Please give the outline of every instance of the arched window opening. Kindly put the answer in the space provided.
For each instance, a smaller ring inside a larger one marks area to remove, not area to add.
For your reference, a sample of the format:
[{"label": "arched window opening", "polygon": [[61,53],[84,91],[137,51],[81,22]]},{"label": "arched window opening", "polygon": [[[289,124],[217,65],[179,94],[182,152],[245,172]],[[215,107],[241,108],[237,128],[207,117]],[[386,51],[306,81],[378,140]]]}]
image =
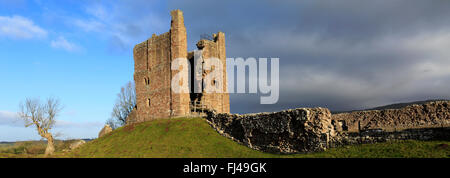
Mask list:
[{"label": "arched window opening", "polygon": [[144,79],[144,83],[145,85],[149,85],[150,83],[150,81],[148,77],[145,77]]}]

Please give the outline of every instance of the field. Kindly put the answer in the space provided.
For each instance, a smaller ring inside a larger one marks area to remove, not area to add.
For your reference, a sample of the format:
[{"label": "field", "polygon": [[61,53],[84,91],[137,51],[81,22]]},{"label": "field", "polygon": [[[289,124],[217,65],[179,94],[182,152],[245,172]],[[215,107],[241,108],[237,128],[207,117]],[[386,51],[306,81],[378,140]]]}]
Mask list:
[{"label": "field", "polygon": [[[21,141],[23,142],[7,143],[0,143],[0,158],[43,158],[47,144],[47,142],[45,141]],[[55,148],[58,153],[61,154],[63,153],[63,150],[68,149],[70,145],[74,140],[70,140],[64,141],[56,140],[55,143]]]},{"label": "field", "polygon": [[[450,154],[449,141],[413,141],[413,140],[383,143],[360,145],[356,145],[330,149],[326,151],[317,153],[299,154],[284,155],[265,153],[248,148],[220,135],[213,129],[201,118],[181,118],[169,120],[167,119],[156,120],[143,123],[136,125],[123,127],[116,130],[104,137],[88,142],[80,148],[72,152],[67,153],[61,151],[65,146],[57,147],[57,153],[52,157],[98,158],[111,157],[128,158],[132,157],[145,158],[449,158]],[[0,157],[42,157],[43,150],[37,151],[33,153],[24,152],[20,152],[21,146],[16,144],[5,149],[0,148]],[[16,147],[17,152],[10,151],[12,147]],[[40,146],[45,149],[45,145]],[[9,152],[4,152],[4,150],[9,150]]]}]

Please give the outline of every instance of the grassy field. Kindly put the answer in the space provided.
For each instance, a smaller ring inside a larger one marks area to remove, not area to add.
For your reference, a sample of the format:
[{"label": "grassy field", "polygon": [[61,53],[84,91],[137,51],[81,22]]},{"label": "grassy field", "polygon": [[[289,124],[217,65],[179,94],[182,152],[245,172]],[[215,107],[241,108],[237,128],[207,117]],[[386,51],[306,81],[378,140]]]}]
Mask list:
[{"label": "grassy field", "polygon": [[[168,120],[166,119],[152,121],[132,126],[123,127],[116,130],[104,137],[88,142],[80,148],[70,153],[57,152],[53,157],[79,157],[88,158],[119,157],[123,158],[134,157],[142,158],[146,157],[157,158],[265,158],[400,158],[404,157],[409,158],[449,158],[450,154],[449,141],[407,141],[360,145],[349,146],[331,149],[324,152],[317,153],[284,155],[264,153],[248,148],[220,135],[206,123],[203,119],[197,118],[187,119],[181,118]],[[0,150],[0,157],[42,157],[42,154],[24,154],[2,153]]]},{"label": "grassy field", "polygon": [[[0,144],[0,158],[35,158],[44,157],[45,150],[47,145],[47,141],[24,141],[20,142],[4,144]],[[55,147],[56,151],[60,154],[62,154],[62,150],[68,149],[70,145],[75,140],[60,141],[62,140],[56,140],[55,143]]]},{"label": "grassy field", "polygon": [[157,120],[144,123],[137,125],[120,128],[116,130],[108,136],[90,142],[68,156],[73,157],[146,157],[171,158],[175,157],[204,158],[267,158],[313,158],[317,157],[336,158],[346,158],[350,157],[367,158],[406,157],[441,157],[450,157],[450,149],[444,146],[450,144],[448,141],[408,141],[349,146],[340,148],[331,149],[327,151],[318,153],[285,155],[273,154],[265,153],[250,149],[220,135],[203,120],[199,118],[187,119],[179,118],[181,119],[163,120]]}]

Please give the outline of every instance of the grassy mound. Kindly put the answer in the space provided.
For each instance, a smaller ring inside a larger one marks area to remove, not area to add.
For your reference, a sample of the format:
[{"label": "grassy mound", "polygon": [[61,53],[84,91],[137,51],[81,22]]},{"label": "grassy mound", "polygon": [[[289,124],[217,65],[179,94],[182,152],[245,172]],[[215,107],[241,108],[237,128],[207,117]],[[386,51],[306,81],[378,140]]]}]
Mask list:
[{"label": "grassy mound", "polygon": [[319,153],[284,155],[265,153],[248,148],[220,135],[206,123],[205,119],[197,118],[180,118],[178,119],[164,119],[151,121],[131,126],[122,127],[103,137],[89,142],[70,154],[58,155],[64,157],[128,157],[177,158],[183,157],[194,158],[225,158],[229,157],[236,158],[285,158],[322,157],[341,158],[352,157],[373,158],[396,157],[450,157],[449,141],[407,141],[361,145],[357,145],[331,149],[327,151]]},{"label": "grassy mound", "polygon": [[259,157],[270,156],[267,154],[255,151],[237,143],[220,135],[213,129],[201,118],[180,118],[176,119],[161,119],[124,127],[115,130],[111,134],[87,143],[72,153],[74,157],[164,157],[193,157],[197,158],[212,157]]}]

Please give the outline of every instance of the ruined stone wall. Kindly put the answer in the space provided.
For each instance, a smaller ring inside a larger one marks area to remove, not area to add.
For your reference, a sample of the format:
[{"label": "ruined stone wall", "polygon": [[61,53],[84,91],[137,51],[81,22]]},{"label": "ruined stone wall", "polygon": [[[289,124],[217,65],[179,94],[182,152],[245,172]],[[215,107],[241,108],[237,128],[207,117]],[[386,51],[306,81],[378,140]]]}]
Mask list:
[{"label": "ruined stone wall", "polygon": [[168,118],[172,117],[185,116],[189,114],[189,93],[184,94],[174,93],[171,88],[171,79],[180,71],[176,70],[171,70],[171,66],[173,61],[178,58],[186,58],[187,54],[187,49],[186,30],[184,26],[184,21],[182,11],[176,10],[171,12],[172,19],[170,31],[159,35],[153,34],[151,38],[135,46],[134,51],[135,69],[134,80],[135,80],[137,103],[136,116],[130,123],[141,122],[156,118]]},{"label": "ruined stone wall", "polygon": [[171,52],[170,49],[170,36],[171,34],[167,32],[158,36],[154,35],[153,37],[148,40],[148,61],[149,85],[146,85],[146,91],[143,97],[144,102],[138,104],[138,110],[143,111],[138,114],[142,116],[148,120],[154,118],[166,118],[170,117],[171,111],[170,103],[171,101],[170,95],[171,91],[170,82],[171,84],[170,57]]},{"label": "ruined stone wall", "polygon": [[[137,105],[134,117],[130,117],[130,120],[126,123],[136,123],[158,118],[165,118],[182,117],[191,115],[190,101],[191,97],[188,88],[188,83],[182,83],[189,78],[188,69],[171,70],[172,65],[179,66],[188,66],[187,37],[183,14],[181,10],[175,10],[170,12],[172,17],[170,31],[159,35],[153,34],[151,38],[135,46],[133,51],[135,66],[134,81],[135,79]],[[215,41],[209,41],[204,51],[205,58],[214,57],[221,59],[223,66],[223,77],[225,94],[221,93],[214,93],[208,94],[202,98],[206,105],[218,112],[229,112],[229,97],[227,88],[226,69],[225,38],[224,33],[220,32],[215,36]],[[173,85],[186,86],[186,91],[179,92],[172,90],[172,79],[176,76],[180,76],[181,82]],[[186,73],[179,73],[184,70]]]},{"label": "ruined stone wall", "polygon": [[155,118],[159,118],[170,117],[170,104],[171,100],[170,95],[171,91],[170,84],[171,80],[170,61],[171,48],[170,43],[170,33],[168,32],[158,36],[154,35],[149,39],[135,47],[134,53],[135,61],[135,72],[134,76],[136,89],[137,109],[137,115],[136,119],[140,122]]},{"label": "ruined stone wall", "polygon": [[358,133],[354,132],[350,133],[342,133],[336,143],[333,143],[332,146],[335,147],[342,145],[366,144],[373,143],[393,141],[404,140],[420,140],[424,141],[431,140],[450,140],[450,127],[438,127],[434,128],[426,128],[406,129],[398,131],[369,130],[363,131]]},{"label": "ruined stone wall", "polygon": [[[184,19],[182,11],[178,10],[171,11],[172,20],[171,23],[171,27],[170,31],[171,35],[170,41],[171,40],[170,46],[171,54],[170,60],[173,62],[178,58],[182,58],[184,61],[177,61],[181,64],[182,63],[186,64],[184,66],[188,67],[187,55],[187,38],[186,29],[184,23]],[[185,116],[189,115],[190,111],[190,93],[186,92],[177,93],[171,90],[171,101],[172,117],[176,117]],[[178,74],[179,70],[172,70],[171,75],[171,79]],[[179,75],[188,80],[188,72],[187,74],[188,69],[186,67],[186,73]],[[184,85],[188,86],[188,83],[183,84],[182,81],[178,85]],[[169,65],[168,70],[171,70]],[[171,83],[168,84],[171,85]]]},{"label": "ruined stone wall", "polygon": [[[450,129],[449,106],[450,102],[446,101],[440,101],[426,103],[422,105],[413,105],[398,109],[392,109],[380,111],[365,111],[346,113],[332,115],[327,108],[303,108],[271,113],[248,114],[244,115],[230,114],[216,114],[208,111],[207,120],[211,126],[217,130],[220,134],[249,147],[261,151],[277,153],[291,153],[323,151],[329,148],[347,145],[402,140],[450,140]],[[350,124],[347,131],[343,130],[341,122],[343,120]],[[355,125],[360,119],[363,129],[358,129]]]},{"label": "ruined stone wall", "polygon": [[378,129],[382,129],[386,131],[392,131],[405,129],[418,128],[443,127],[450,126],[450,102],[446,101],[438,101],[434,102],[430,102],[419,105],[412,105],[399,109],[374,110],[350,112],[348,113],[333,114],[332,118],[338,126],[337,130],[346,130],[350,132],[358,132],[359,130]]},{"label": "ruined stone wall", "polygon": [[[147,45],[148,45],[147,41],[145,41],[135,46],[133,52],[134,56],[135,68],[134,76],[136,92],[136,98],[137,106],[144,107],[144,106],[146,102],[147,98],[145,95],[146,91],[146,79],[147,81],[149,75],[148,72],[148,62]],[[136,109],[137,115],[146,115],[148,110],[140,109]],[[129,121],[132,122],[137,122],[142,121],[146,118],[140,117],[135,117],[135,121]]]},{"label": "ruined stone wall", "polygon": [[137,110],[135,107],[128,115],[126,119],[126,125],[133,124],[137,123],[138,122],[137,117]]},{"label": "ruined stone wall", "polygon": [[[202,58],[205,63],[211,62],[207,60],[211,58],[216,58],[220,60],[222,64],[222,69],[221,69],[222,74],[221,79],[217,79],[222,81],[222,92],[213,92],[211,93],[203,92],[202,103],[206,105],[209,109],[213,109],[217,112],[222,113],[229,113],[230,111],[229,95],[228,90],[228,84],[226,68],[226,61],[225,40],[225,36],[223,32],[218,32],[217,34],[213,34],[214,37],[214,41],[206,40],[201,40],[197,45],[202,52]],[[216,67],[212,65],[211,70],[204,70],[204,76],[210,74],[213,70],[221,70],[215,68]],[[208,90],[211,86],[216,84],[214,79],[213,83],[207,84],[205,89]]]},{"label": "ruined stone wall", "polygon": [[257,150],[276,153],[289,153],[308,152],[321,151],[329,147],[328,144],[333,142],[333,139],[336,135],[333,125],[331,123],[331,114],[329,110],[325,108],[301,108],[271,113],[248,114],[244,115],[220,113],[219,115],[212,112],[208,112],[207,120],[213,128],[214,128],[221,134],[237,142]]},{"label": "ruined stone wall", "polygon": [[218,32],[217,34],[216,43],[218,46],[218,56],[221,61],[223,65],[222,71],[223,75],[222,77],[223,83],[223,93],[220,94],[222,107],[222,113],[230,113],[230,103],[228,87],[228,79],[226,61],[226,55],[225,38],[225,34],[222,32]]}]

